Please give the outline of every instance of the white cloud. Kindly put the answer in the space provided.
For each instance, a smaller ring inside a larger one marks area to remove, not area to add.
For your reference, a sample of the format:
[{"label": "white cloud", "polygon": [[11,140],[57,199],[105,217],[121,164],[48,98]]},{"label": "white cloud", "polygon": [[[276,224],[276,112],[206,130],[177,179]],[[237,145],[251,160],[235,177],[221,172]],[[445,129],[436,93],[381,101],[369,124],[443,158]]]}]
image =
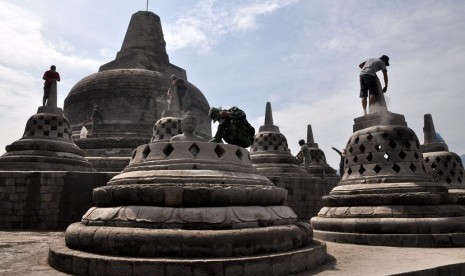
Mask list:
[{"label": "white cloud", "polygon": [[258,28],[257,19],[262,16],[275,12],[281,8],[297,2],[297,0],[267,0],[244,1],[231,1],[201,0],[193,9],[186,11],[174,22],[166,24],[164,28],[165,32],[165,39],[170,50],[182,49],[187,47],[196,49],[200,52],[207,52],[222,39],[225,35],[240,31],[246,31]]}]

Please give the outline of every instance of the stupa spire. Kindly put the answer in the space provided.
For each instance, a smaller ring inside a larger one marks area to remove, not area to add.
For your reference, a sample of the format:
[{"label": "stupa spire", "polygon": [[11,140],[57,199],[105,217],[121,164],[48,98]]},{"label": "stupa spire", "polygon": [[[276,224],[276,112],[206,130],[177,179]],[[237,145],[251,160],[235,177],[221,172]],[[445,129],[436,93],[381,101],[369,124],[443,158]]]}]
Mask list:
[{"label": "stupa spire", "polygon": [[424,117],[424,125],[423,129],[424,135],[424,143],[421,147],[422,152],[444,151],[448,151],[448,147],[446,143],[440,142],[438,140],[436,136],[436,133],[433,121],[432,116],[431,114],[425,114]]},{"label": "stupa spire", "polygon": [[273,124],[273,118],[271,104],[272,103],[268,102],[266,103],[265,118],[264,125],[259,128],[259,130],[260,132],[265,131],[272,131],[279,132],[279,127]]},{"label": "stupa spire", "polygon": [[123,43],[121,49],[117,54],[116,59],[100,67],[99,71],[103,71],[113,69],[123,69],[132,68],[152,70],[157,70],[164,65],[169,65],[169,58],[166,51],[166,43],[164,39],[160,18],[160,17],[152,12],[146,11],[140,11],[132,15]]}]

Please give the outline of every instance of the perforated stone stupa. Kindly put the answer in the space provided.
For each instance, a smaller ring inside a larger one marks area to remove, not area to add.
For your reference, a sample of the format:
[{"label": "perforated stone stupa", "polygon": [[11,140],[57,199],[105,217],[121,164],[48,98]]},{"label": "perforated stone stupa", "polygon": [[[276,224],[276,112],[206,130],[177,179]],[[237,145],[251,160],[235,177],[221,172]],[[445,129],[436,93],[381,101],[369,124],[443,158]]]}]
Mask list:
[{"label": "perforated stone stupa", "polygon": [[338,186],[331,191],[330,195],[323,198],[324,206],[316,217],[312,218],[311,223],[315,231],[315,236],[325,240],[340,242],[375,245],[432,247],[465,246],[465,206],[449,204],[444,200],[448,197],[447,188],[440,183],[434,182],[427,172],[417,136],[407,125],[404,116],[388,112],[370,114],[355,119],[354,132],[346,145],[346,162],[344,168],[344,174]]},{"label": "perforated stone stupa", "polygon": [[120,174],[110,180],[106,186],[94,190],[95,207],[90,209],[79,223],[72,224],[66,231],[66,245],[62,243],[51,246],[48,263],[53,267],[64,272],[82,275],[98,274],[107,275],[212,275],[286,275],[311,269],[322,263],[326,257],[326,246],[312,239],[312,228],[306,223],[297,222],[297,217],[291,208],[282,205],[286,197],[286,190],[275,186],[269,179],[258,174],[250,162],[249,151],[234,145],[195,141],[170,142],[164,141],[153,141],[137,148],[128,167]]},{"label": "perforated stone stupa", "polygon": [[5,147],[7,152],[0,159],[0,171],[93,171],[92,165],[84,158],[84,153],[74,142],[71,135],[71,130],[69,121],[63,114],[62,109],[56,106],[56,83],[53,83],[50,94],[48,105],[39,107],[37,113],[31,116],[27,122],[22,138]]},{"label": "perforated stone stupa", "polygon": [[[337,175],[336,170],[327,164],[326,157],[324,151],[319,148],[318,143],[315,143],[313,134],[312,127],[309,123],[307,126],[307,138],[306,143],[309,149],[311,157],[311,161],[307,168],[308,173],[312,176],[316,177],[320,177],[327,178],[331,182],[333,187],[339,182],[340,177]],[[297,156],[301,164],[302,156],[300,152]]]},{"label": "perforated stone stupa", "polygon": [[[129,24],[121,49],[116,56],[115,60],[101,66],[99,71],[84,78],[74,85],[65,100],[64,108],[66,116],[71,119],[72,133],[78,146],[85,151],[89,160],[98,171],[122,171],[128,164],[133,150],[139,145],[148,143],[152,137],[151,129],[155,122],[162,117],[162,111],[167,108],[167,92],[170,86],[172,73],[186,81],[191,113],[198,119],[198,133],[206,138],[211,137],[211,122],[208,116],[209,104],[200,90],[192,84],[188,82],[185,70],[170,63],[166,50],[160,19],[156,14],[146,11],[140,11],[133,15]],[[91,119],[92,111],[95,105],[99,107],[103,120],[103,124],[99,124],[94,131],[89,131],[87,138],[80,138],[80,133],[83,126],[90,130],[92,129]]]},{"label": "perforated stone stupa", "polygon": [[279,187],[285,188],[288,192],[286,204],[294,210],[300,220],[307,221],[312,217],[316,215],[322,206],[321,199],[323,195],[327,195],[332,188],[336,185],[337,181],[332,185],[326,180],[320,177],[312,177],[304,168],[296,163],[296,159],[291,153],[289,149],[286,137],[279,131],[279,127],[273,124],[273,119],[271,105],[268,101],[266,105],[265,120],[264,125],[259,128],[259,132],[254,135],[254,142],[250,149],[250,154],[252,163],[259,173],[270,179],[273,183]]},{"label": "perforated stone stupa", "polygon": [[465,194],[464,169],[461,158],[455,152],[450,152],[446,143],[438,141],[436,137],[436,133],[431,114],[424,114],[424,126],[423,130],[424,134],[424,144],[420,146],[420,150],[422,151],[426,166],[427,171],[433,176],[435,181],[443,184],[447,186],[450,193],[454,193]]}]

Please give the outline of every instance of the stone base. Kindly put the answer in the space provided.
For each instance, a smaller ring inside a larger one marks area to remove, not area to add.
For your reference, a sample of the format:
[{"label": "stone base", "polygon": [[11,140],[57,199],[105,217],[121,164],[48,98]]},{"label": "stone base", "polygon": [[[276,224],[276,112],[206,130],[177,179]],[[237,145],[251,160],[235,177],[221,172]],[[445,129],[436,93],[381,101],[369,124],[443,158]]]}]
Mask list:
[{"label": "stone base", "polygon": [[410,247],[425,247],[429,248],[436,247],[465,247],[465,233],[456,233],[412,234],[375,234],[359,233],[337,232],[314,230],[314,237],[320,239],[327,241],[342,243],[358,244],[362,245],[383,246]]},{"label": "stone base", "polygon": [[321,265],[327,259],[326,244],[315,240],[310,246],[300,249],[281,253],[261,255],[250,257],[218,258],[197,259],[189,258],[141,258],[105,256],[73,250],[66,247],[64,241],[51,245],[48,258],[49,265],[60,271],[76,275],[111,275],[115,276],[122,275],[126,276],[135,275],[181,275],[186,276],[203,275],[287,275],[301,272],[313,269]]}]

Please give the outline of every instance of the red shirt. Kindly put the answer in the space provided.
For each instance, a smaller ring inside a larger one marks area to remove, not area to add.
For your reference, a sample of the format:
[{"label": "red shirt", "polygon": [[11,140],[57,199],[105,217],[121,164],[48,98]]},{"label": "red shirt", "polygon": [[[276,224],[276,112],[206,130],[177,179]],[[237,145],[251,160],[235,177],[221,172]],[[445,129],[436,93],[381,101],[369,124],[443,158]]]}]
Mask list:
[{"label": "red shirt", "polygon": [[43,79],[45,79],[44,86],[46,87],[50,87],[53,81],[47,80],[49,78],[57,80],[60,80],[60,76],[58,72],[49,70],[50,71],[46,71],[43,76]]}]

